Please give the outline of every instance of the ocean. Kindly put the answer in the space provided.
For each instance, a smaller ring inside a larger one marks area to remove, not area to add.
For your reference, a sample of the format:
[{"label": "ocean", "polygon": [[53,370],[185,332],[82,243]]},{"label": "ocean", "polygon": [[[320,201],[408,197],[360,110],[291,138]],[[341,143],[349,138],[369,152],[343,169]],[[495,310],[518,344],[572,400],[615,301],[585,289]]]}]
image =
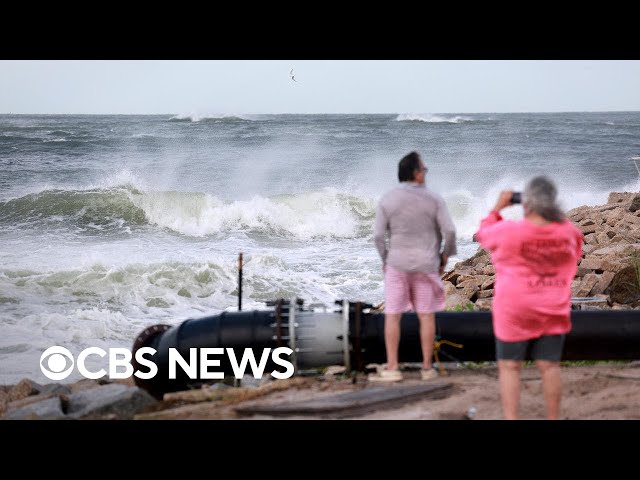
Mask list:
[{"label": "ocean", "polygon": [[[243,310],[264,309],[267,301],[296,296],[310,303],[333,305],[338,298],[377,304],[383,300],[383,277],[372,235],[376,204],[382,194],[397,185],[397,163],[407,152],[418,150],[428,167],[427,186],[445,198],[458,233],[458,255],[450,259],[448,267],[477,251],[471,237],[503,188],[521,190],[530,177],[544,173],[556,181],[564,208],[605,203],[610,191],[640,191],[639,175],[630,157],[640,154],[640,112],[603,113],[304,115],[0,115],[0,384],[14,383],[25,377],[48,383],[38,367],[42,351],[56,344],[77,352],[88,347],[130,347],[140,330],[157,323],[168,324],[238,308],[238,253],[243,252]],[[511,219],[523,215],[520,205],[507,210]]]}]

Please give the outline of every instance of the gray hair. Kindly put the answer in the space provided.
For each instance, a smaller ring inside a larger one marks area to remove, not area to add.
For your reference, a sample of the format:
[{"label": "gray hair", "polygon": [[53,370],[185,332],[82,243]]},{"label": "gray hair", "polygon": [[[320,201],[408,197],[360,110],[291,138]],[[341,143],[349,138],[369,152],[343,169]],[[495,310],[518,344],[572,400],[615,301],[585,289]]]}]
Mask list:
[{"label": "gray hair", "polygon": [[525,188],[523,196],[523,201],[528,209],[540,215],[546,220],[554,222],[562,222],[566,217],[556,201],[557,193],[557,189],[554,183],[548,178],[544,176],[539,176],[531,179]]}]

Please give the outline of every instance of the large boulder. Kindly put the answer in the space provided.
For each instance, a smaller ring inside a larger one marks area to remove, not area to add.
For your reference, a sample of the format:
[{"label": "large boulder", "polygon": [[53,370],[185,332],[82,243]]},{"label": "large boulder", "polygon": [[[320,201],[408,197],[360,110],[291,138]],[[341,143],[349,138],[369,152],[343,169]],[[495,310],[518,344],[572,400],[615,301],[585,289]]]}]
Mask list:
[{"label": "large boulder", "polygon": [[633,265],[623,269],[616,273],[611,282],[605,291],[610,297],[612,301],[621,304],[630,304],[639,300],[640,300],[640,281],[638,267],[638,265]]}]

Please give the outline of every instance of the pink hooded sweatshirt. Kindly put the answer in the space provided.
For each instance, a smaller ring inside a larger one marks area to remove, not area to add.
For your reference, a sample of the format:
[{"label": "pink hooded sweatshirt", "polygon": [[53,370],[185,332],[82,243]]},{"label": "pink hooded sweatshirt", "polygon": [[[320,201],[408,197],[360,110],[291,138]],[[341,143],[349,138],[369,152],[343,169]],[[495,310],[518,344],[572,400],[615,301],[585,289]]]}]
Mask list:
[{"label": "pink hooded sweatshirt", "polygon": [[496,274],[492,311],[494,334],[499,340],[509,342],[523,341],[546,335],[564,334],[570,332],[571,283],[576,273],[578,261],[582,255],[583,233],[569,221],[557,222],[542,226],[536,225],[525,219],[518,221],[505,221],[497,211],[492,211],[482,221],[476,236],[482,247],[490,251]]}]

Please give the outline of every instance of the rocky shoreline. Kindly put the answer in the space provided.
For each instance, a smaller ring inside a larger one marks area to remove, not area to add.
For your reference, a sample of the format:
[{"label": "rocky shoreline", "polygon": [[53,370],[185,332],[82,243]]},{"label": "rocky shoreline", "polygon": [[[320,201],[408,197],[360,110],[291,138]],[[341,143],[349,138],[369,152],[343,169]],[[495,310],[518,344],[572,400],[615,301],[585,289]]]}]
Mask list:
[{"label": "rocky shoreline", "polygon": [[[260,397],[277,395],[322,396],[325,392],[346,391],[364,387],[367,381],[354,382],[357,377],[339,378],[325,375],[315,378],[297,377],[287,380],[257,382],[249,377],[240,389],[220,383],[201,389],[167,394],[160,402],[134,385],[133,381],[83,380],[70,385],[58,384],[40,385],[25,378],[16,385],[0,386],[0,419],[166,419],[189,418],[237,418],[232,406]],[[640,193],[610,193],[606,205],[577,207],[566,214],[584,234],[584,248],[576,276],[571,285],[574,309],[610,309],[615,310],[640,309]],[[495,271],[487,251],[479,248],[473,256],[457,264],[442,276],[447,297],[446,310],[490,310],[495,284]],[[635,408],[635,398],[628,389],[636,381],[640,377],[631,373],[639,369],[637,362],[628,365],[596,366],[590,382],[599,388],[610,388],[614,391],[627,391],[621,396],[617,393],[607,396],[619,402],[621,397],[629,397],[629,412]],[[493,401],[487,405],[488,418],[500,418],[497,385],[487,387],[483,380],[484,387],[491,389]],[[452,390],[462,394],[473,379],[471,373],[460,370],[453,377],[458,376],[460,385]],[[386,417],[381,413],[373,418],[403,418],[401,411],[390,411]],[[585,390],[579,395],[587,395],[592,387],[580,387],[580,374],[575,379],[576,389]],[[479,393],[469,393],[469,401],[477,402]],[[593,418],[607,418],[594,409]],[[448,405],[444,399],[441,405],[444,413]],[[439,417],[435,414],[429,418],[446,418],[446,412]],[[605,404],[601,411],[608,411]]]},{"label": "rocky shoreline", "polygon": [[[610,309],[615,310],[640,309],[640,193],[628,192],[614,192],[609,194],[607,203],[599,206],[583,206],[567,211],[567,216],[584,234],[583,255],[579,263],[577,272],[571,286],[574,309]],[[441,276],[445,283],[446,310],[491,310],[495,281],[495,270],[491,262],[489,252],[480,247],[473,256],[454,265],[453,269]]]}]

